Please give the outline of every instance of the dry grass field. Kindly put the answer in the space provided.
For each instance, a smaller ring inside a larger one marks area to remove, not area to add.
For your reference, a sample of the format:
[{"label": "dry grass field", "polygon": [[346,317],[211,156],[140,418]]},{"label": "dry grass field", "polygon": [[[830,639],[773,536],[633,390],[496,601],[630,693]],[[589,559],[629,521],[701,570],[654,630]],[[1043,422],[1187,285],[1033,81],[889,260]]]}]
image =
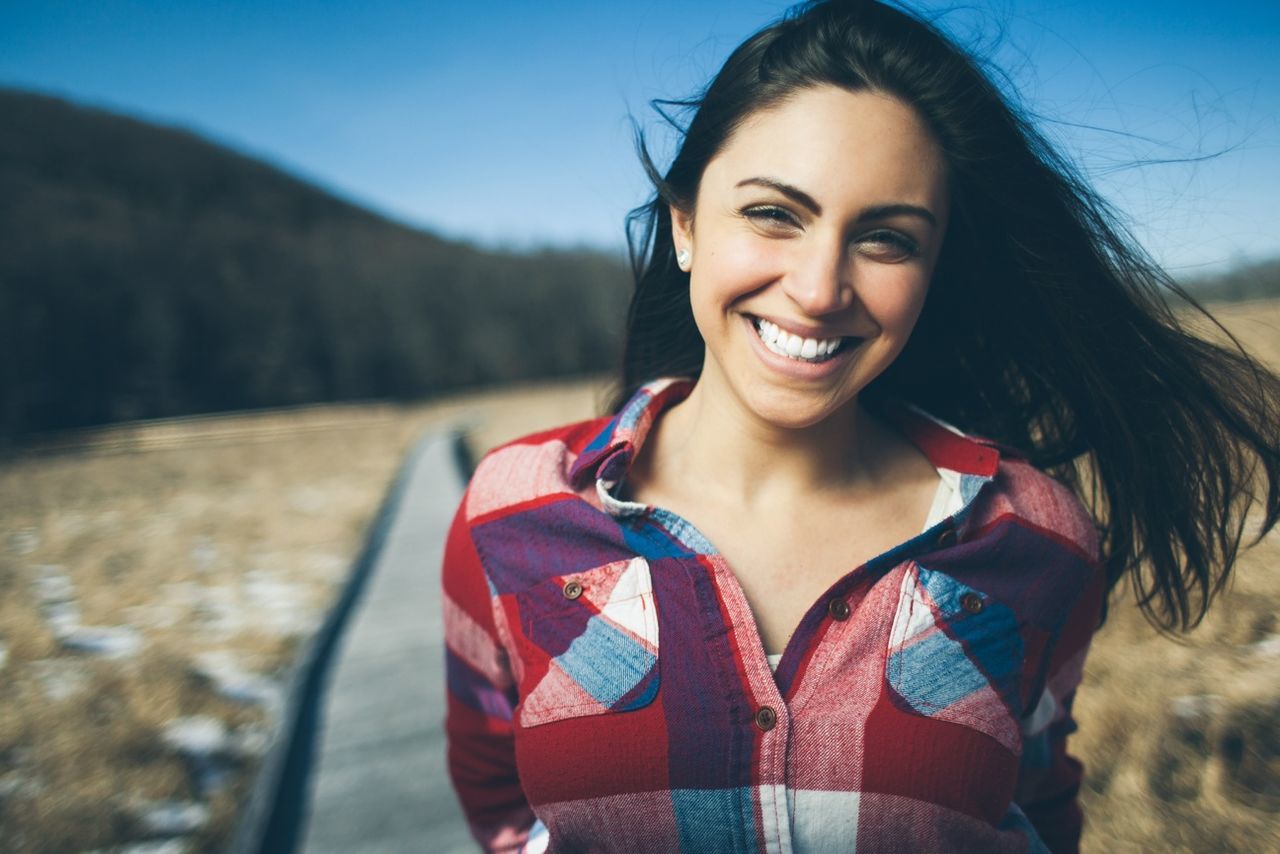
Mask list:
[{"label": "dry grass field", "polygon": [[[1087,818],[1083,849],[1098,852],[1280,852],[1280,532],[1277,528],[1256,547],[1243,551],[1232,586],[1216,603],[1205,621],[1186,637],[1175,640],[1156,634],[1122,590],[1116,590],[1109,621],[1094,640],[1074,712],[1081,727],[1072,740],[1074,753],[1084,762],[1086,773],[1082,802]],[[1280,300],[1215,306],[1212,311],[1249,351],[1280,372]]]},{"label": "dry grass field", "polygon": [[[479,443],[498,441],[494,429],[538,429],[593,410],[598,384],[580,382],[496,393],[473,393],[417,407],[343,406],[122,426],[59,441],[0,466],[0,852],[82,852],[184,830],[190,852],[223,852],[278,710],[285,673],[300,642],[313,631],[349,568],[385,490],[414,439],[431,426],[468,426]],[[123,630],[105,656],[74,648],[110,634],[82,627]]]},{"label": "dry grass field", "polygon": [[[413,440],[432,425],[460,424],[479,453],[512,436],[596,413],[607,390],[603,382],[579,382],[470,394],[417,407],[339,406],[127,426],[88,433],[0,464],[0,852],[73,852],[101,850],[182,830],[188,852],[222,852],[277,712],[281,683],[298,645],[312,632],[347,571],[390,478]],[[1242,559],[1236,582],[1201,627],[1179,642],[1157,635],[1121,596],[1095,643],[1075,711],[1081,726],[1072,743],[1086,767],[1086,851],[1280,851],[1280,534],[1274,533]],[[1280,302],[1221,307],[1215,311],[1249,348],[1280,370]]]}]

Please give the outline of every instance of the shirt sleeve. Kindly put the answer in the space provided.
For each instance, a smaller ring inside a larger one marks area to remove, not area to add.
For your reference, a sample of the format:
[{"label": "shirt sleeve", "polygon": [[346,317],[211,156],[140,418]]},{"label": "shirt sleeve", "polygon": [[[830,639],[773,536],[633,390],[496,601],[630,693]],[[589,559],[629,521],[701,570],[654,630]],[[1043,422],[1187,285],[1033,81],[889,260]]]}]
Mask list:
[{"label": "shirt sleeve", "polygon": [[442,570],[444,628],[446,648],[447,706],[445,725],[448,771],[474,837],[486,851],[518,851],[525,843],[535,819],[519,782],[515,761],[512,718],[517,696],[509,661],[498,630],[489,583],[465,516],[465,496],[448,533]]},{"label": "shirt sleeve", "polygon": [[1050,852],[1077,852],[1084,820],[1077,797],[1083,777],[1083,764],[1067,752],[1067,737],[1078,728],[1071,711],[1076,691],[1082,679],[1084,663],[1099,617],[1105,594],[1105,578],[1097,563],[1088,584],[1074,605],[1051,652],[1043,690],[1035,707],[1022,721],[1024,749],[1015,799]]}]

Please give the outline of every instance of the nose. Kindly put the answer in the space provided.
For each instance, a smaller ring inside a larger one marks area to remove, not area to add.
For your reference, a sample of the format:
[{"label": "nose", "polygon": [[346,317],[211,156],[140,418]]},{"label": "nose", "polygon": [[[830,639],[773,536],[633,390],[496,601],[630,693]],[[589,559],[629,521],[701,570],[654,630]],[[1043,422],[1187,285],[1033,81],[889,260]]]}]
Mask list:
[{"label": "nose", "polygon": [[797,306],[810,316],[821,316],[847,308],[851,305],[854,297],[852,284],[849,278],[851,271],[846,263],[843,241],[836,240],[820,245],[814,243],[798,248],[793,263],[782,281],[783,290]]}]

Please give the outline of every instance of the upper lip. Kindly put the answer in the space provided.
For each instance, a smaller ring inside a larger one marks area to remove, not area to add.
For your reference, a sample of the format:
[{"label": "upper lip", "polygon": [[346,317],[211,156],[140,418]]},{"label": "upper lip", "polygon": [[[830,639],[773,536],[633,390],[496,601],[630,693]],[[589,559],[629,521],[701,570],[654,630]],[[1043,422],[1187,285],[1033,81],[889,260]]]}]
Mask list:
[{"label": "upper lip", "polygon": [[791,334],[806,338],[821,340],[849,337],[860,337],[851,334],[834,330],[828,327],[815,326],[763,315],[752,314],[748,315],[753,321],[757,318],[766,320],[776,325],[781,329]]}]

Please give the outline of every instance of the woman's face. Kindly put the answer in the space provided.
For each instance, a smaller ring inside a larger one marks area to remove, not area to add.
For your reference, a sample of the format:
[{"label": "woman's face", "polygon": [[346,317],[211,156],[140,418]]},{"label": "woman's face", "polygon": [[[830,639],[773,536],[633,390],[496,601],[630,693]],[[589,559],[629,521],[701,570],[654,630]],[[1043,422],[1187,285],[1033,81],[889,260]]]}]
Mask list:
[{"label": "woman's face", "polygon": [[672,210],[676,250],[688,250],[692,312],[707,347],[701,381],[728,392],[755,416],[773,425],[798,428],[818,423],[847,404],[900,354],[920,314],[948,219],[947,175],[941,150],[912,107],[880,93],[822,86],[801,90],[779,105],[750,115],[705,168],[693,211]]}]

